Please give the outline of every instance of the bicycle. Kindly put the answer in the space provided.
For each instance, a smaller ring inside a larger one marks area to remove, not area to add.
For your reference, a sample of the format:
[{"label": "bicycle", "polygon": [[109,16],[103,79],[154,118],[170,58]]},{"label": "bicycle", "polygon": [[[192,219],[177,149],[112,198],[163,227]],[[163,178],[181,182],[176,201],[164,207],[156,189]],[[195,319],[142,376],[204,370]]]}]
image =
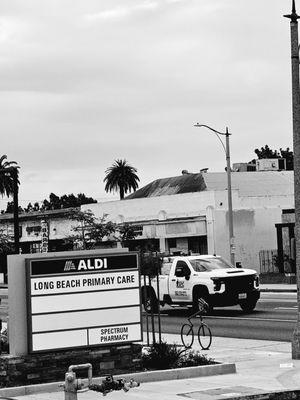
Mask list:
[{"label": "bicycle", "polygon": [[181,340],[183,344],[186,349],[191,348],[194,342],[194,326],[191,319],[199,316],[200,320],[200,325],[197,332],[198,341],[200,345],[203,350],[208,350],[211,344],[212,340],[212,336],[211,331],[207,324],[203,322],[202,314],[206,312],[209,306],[204,300],[200,299],[198,300],[199,306],[199,310],[195,313],[188,317],[188,323],[183,324],[181,328]]}]

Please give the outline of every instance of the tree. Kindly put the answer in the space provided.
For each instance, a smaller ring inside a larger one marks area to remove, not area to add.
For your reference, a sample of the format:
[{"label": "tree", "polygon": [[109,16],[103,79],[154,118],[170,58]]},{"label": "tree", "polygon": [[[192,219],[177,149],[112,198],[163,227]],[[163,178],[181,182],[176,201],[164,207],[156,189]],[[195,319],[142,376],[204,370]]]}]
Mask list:
[{"label": "tree", "polygon": [[[55,193],[50,193],[49,198],[49,202],[46,198],[42,203],[40,210],[44,211],[47,210],[62,209],[75,207],[79,207],[82,205],[86,204],[97,203],[97,200],[96,200],[91,197],[87,197],[84,193],[80,193],[76,196],[72,193],[73,194],[66,195],[66,194],[60,197],[54,194]],[[35,209],[38,207],[34,207]]]},{"label": "tree", "polygon": [[0,229],[0,255],[4,255],[11,254],[14,252],[14,242],[13,237],[5,233],[3,229]]},{"label": "tree", "polygon": [[280,154],[276,151],[278,150],[272,151],[274,150],[270,149],[268,145],[265,145],[265,147],[261,147],[261,149],[255,149],[254,151],[258,158],[258,159],[262,159],[267,158],[265,159],[276,158],[280,158]]},{"label": "tree", "polygon": [[109,238],[116,230],[116,225],[110,221],[106,222],[107,215],[105,214],[99,219],[96,218],[91,210],[82,211],[78,210],[74,210],[69,216],[70,219],[77,222],[77,224],[71,228],[72,232],[73,232],[70,236],[66,238],[66,241],[82,249],[91,249],[105,238]]},{"label": "tree", "polygon": [[288,149],[284,150],[281,148],[280,147],[281,157],[286,159],[286,170],[294,170],[294,156],[293,151],[291,151],[288,147],[286,148]]},{"label": "tree", "polygon": [[117,234],[115,236],[116,240],[120,242],[122,247],[125,245],[128,240],[132,240],[135,239],[136,235],[136,226],[128,224],[129,223],[123,223],[117,225],[115,230]]},{"label": "tree", "polygon": [[69,215],[69,219],[77,222],[77,224],[71,228],[72,234],[66,238],[66,242],[73,244],[73,247],[84,249],[91,249],[101,242],[105,239],[111,241],[119,242],[123,246],[126,241],[134,239],[136,237],[135,226],[131,225],[127,223],[117,224],[111,221],[107,221],[108,214],[104,214],[101,218],[96,218],[91,210],[82,211],[78,210],[73,210]]},{"label": "tree", "polygon": [[138,187],[139,178],[136,173],[137,173],[137,169],[128,164],[126,160],[116,159],[112,166],[105,170],[106,175],[104,179],[105,185],[105,192],[119,191],[121,201],[123,198],[124,200],[124,195],[132,190],[135,191]]},{"label": "tree", "polygon": [[[5,173],[1,172],[0,175],[0,193],[3,197],[4,195],[8,197],[12,195],[13,195],[13,189],[14,185],[13,178],[12,174],[9,172]],[[13,167],[16,168],[17,174],[18,177],[18,171],[19,167],[15,161],[6,161],[8,156],[4,155],[0,157],[0,169],[8,169]],[[18,183],[19,185],[19,180]]]},{"label": "tree", "polygon": [[[14,213],[14,202],[12,201],[7,203],[7,207],[4,213]],[[18,208],[19,213],[23,212],[24,211],[22,207],[20,205]]]},{"label": "tree", "polygon": [[[258,158],[258,159],[262,159],[266,158],[270,159],[275,158],[285,158],[286,162],[286,170],[293,170],[294,168],[294,160],[293,151],[291,151],[288,146],[285,151],[282,147],[278,150],[280,151],[274,150],[273,150],[267,145],[264,146],[259,149],[255,149],[254,151]],[[255,163],[255,160],[250,161],[254,163]]]}]

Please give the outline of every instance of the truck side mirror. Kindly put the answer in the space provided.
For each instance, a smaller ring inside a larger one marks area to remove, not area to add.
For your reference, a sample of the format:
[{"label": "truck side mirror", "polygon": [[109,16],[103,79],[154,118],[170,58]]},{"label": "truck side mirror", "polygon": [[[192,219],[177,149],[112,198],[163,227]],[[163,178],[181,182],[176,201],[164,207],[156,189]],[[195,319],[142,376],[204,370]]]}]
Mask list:
[{"label": "truck side mirror", "polygon": [[242,266],[241,262],[236,262],[236,268],[242,268]]},{"label": "truck side mirror", "polygon": [[191,273],[189,272],[188,271],[185,275],[185,279],[187,280],[191,279],[190,278]]}]

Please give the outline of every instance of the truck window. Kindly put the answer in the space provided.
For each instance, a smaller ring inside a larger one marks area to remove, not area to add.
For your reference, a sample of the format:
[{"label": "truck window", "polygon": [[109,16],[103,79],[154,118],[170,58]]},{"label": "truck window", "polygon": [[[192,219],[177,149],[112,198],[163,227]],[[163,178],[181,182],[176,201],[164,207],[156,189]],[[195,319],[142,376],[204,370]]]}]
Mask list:
[{"label": "truck window", "polygon": [[193,259],[189,260],[194,270],[197,272],[211,271],[217,269],[232,268],[236,268],[230,264],[220,257],[211,257],[213,258],[209,258],[201,259],[202,258],[197,259]]},{"label": "truck window", "polygon": [[184,261],[179,260],[176,265],[175,272],[175,276],[178,277],[184,277],[191,274],[190,268],[188,266]]}]

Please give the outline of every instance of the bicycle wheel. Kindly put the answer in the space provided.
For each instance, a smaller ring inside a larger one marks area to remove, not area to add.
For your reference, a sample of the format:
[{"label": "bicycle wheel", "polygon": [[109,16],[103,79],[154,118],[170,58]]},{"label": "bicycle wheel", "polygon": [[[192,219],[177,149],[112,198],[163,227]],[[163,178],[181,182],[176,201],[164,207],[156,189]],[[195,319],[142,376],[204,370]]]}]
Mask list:
[{"label": "bicycle wheel", "polygon": [[181,328],[181,340],[185,348],[189,348],[192,347],[194,340],[194,332],[192,326],[188,324],[184,324]]},{"label": "bicycle wheel", "polygon": [[198,340],[200,345],[203,350],[208,350],[211,344],[212,340],[212,336],[210,328],[204,323],[201,323],[198,330]]}]

